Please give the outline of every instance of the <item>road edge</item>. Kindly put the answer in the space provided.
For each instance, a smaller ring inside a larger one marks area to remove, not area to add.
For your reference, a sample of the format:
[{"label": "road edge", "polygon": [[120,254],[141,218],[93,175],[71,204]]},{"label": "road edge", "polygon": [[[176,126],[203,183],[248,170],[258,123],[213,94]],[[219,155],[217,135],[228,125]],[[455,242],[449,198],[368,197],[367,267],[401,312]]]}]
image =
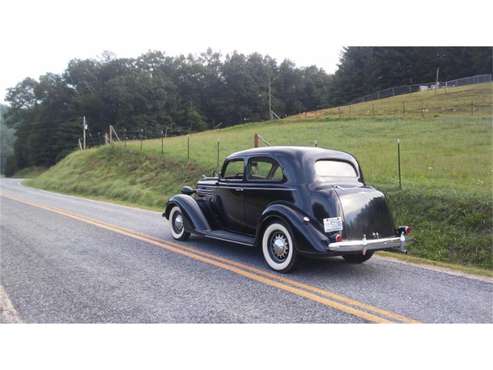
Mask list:
[{"label": "road edge", "polygon": [[2,285],[0,285],[0,323],[23,323],[18,313],[14,307]]},{"label": "road edge", "polygon": [[404,256],[407,258],[398,258],[401,256],[393,256],[394,253],[390,252],[380,252],[375,255],[380,259],[411,266],[417,267],[428,270],[432,271],[439,272],[451,275],[485,282],[493,284],[493,277],[486,275],[490,272],[485,270],[485,274],[479,273],[469,272],[465,272],[460,265],[456,267],[454,266],[443,266],[439,264],[439,262],[431,260],[426,260],[422,261],[421,258],[412,256]]}]

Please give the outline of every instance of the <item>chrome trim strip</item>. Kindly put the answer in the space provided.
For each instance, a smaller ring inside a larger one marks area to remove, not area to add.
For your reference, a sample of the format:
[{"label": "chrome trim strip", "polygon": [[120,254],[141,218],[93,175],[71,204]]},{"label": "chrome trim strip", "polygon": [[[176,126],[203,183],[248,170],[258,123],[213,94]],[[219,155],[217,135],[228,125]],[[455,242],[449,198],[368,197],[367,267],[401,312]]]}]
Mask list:
[{"label": "chrome trim strip", "polygon": [[204,233],[206,234],[202,234],[204,237],[217,240],[239,244],[247,246],[254,246],[254,244],[246,243],[247,242],[242,242],[225,238],[218,237],[210,234]]},{"label": "chrome trim strip", "polygon": [[[213,185],[211,186],[206,186],[206,187],[214,189],[215,188],[230,189],[234,190],[241,187],[244,190],[272,190],[295,191],[295,189],[293,188],[280,188],[260,187],[252,187],[241,185],[242,186],[235,185],[237,186],[229,186]],[[200,190],[205,190],[202,188],[197,188]]]},{"label": "chrome trim strip", "polygon": [[258,187],[248,187],[246,186],[242,188],[245,190],[276,190],[291,191],[295,191],[295,189],[291,188],[270,188],[264,187],[266,188]]}]

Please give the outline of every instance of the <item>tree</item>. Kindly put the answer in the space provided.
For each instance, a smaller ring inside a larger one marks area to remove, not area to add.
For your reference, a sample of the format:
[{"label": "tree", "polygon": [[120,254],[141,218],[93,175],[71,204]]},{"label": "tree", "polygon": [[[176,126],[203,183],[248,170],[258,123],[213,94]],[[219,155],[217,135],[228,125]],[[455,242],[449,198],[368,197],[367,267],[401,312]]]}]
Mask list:
[{"label": "tree", "polygon": [[434,80],[437,66],[440,70],[441,81],[479,73],[492,73],[491,48],[456,48],[444,47],[430,48],[408,47],[349,47],[344,49],[337,72],[332,76],[316,66],[300,68],[288,60],[278,62],[267,55],[253,53],[248,55],[237,52],[224,56],[210,49],[196,57],[192,55],[169,56],[159,51],[150,51],[135,58],[118,58],[109,52],[96,59],[75,59],[69,62],[64,72],[60,74],[47,73],[36,79],[26,78],[7,91],[6,101],[11,105],[4,115],[5,126],[15,130],[16,141],[13,145],[16,165],[20,168],[28,166],[50,166],[74,149],[81,134],[82,117],[85,116],[89,127],[89,143],[99,133],[105,132],[110,124],[136,138],[144,129],[147,136],[158,135],[165,126],[170,135],[213,128],[220,124],[224,127],[245,122],[269,119],[269,86],[270,84],[273,110],[281,116],[348,103],[353,99],[388,87]]},{"label": "tree", "polygon": [[6,125],[4,118],[4,116],[8,108],[6,106],[0,105],[0,174],[4,175],[6,174],[8,175],[13,173],[15,169],[7,168],[7,162],[13,160],[15,137],[15,129]]},{"label": "tree", "polygon": [[354,99],[386,88],[403,85],[431,82],[435,81],[437,68],[440,70],[439,77],[443,81],[479,74],[489,74],[493,71],[492,48],[488,47],[348,47],[343,49],[343,53],[336,73],[334,77],[334,89],[333,104],[345,104]]}]

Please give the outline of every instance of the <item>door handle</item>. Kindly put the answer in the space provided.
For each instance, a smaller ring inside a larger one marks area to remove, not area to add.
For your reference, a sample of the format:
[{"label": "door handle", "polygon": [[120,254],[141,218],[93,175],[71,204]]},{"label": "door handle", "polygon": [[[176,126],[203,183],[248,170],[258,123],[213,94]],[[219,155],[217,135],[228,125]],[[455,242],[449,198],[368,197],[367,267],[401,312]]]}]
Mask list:
[{"label": "door handle", "polygon": [[235,188],[234,190],[238,192],[240,192],[244,190],[243,188]]}]

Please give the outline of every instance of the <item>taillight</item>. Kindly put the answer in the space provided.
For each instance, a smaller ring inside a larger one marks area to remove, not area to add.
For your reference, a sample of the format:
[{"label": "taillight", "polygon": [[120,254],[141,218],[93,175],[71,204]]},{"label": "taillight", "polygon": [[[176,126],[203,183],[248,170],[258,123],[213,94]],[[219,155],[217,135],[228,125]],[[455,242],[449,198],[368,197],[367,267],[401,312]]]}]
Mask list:
[{"label": "taillight", "polygon": [[400,236],[402,234],[406,235],[410,234],[412,230],[410,226],[400,226],[398,230]]},{"label": "taillight", "polygon": [[336,242],[341,242],[342,240],[342,235],[340,234],[336,234],[335,239]]}]

